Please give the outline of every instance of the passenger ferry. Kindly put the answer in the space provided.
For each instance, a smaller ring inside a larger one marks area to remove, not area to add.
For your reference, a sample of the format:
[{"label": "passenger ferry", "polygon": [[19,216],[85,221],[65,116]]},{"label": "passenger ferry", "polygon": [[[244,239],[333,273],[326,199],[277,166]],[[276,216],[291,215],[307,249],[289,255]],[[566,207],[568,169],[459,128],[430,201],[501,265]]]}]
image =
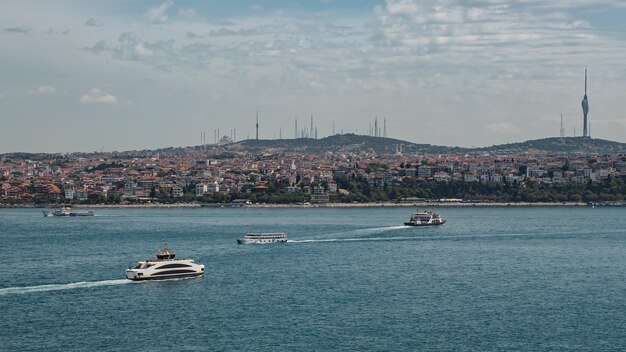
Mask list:
[{"label": "passenger ferry", "polygon": [[237,239],[237,244],[266,244],[279,243],[283,243],[287,242],[287,233],[247,233],[243,238]]},{"label": "passenger ferry", "polygon": [[411,217],[409,221],[404,223],[405,226],[426,226],[441,225],[447,222],[446,220],[440,216],[437,212],[433,211],[420,211],[417,208],[416,211]]},{"label": "passenger ferry", "polygon": [[45,217],[54,216],[59,216],[63,217],[68,216],[93,216],[95,215],[95,211],[91,210],[74,210],[69,206],[64,206],[61,208],[57,209],[53,211],[47,210],[48,211],[43,211],[43,213]]},{"label": "passenger ferry", "polygon": [[126,278],[134,281],[143,280],[154,280],[198,276],[205,273],[205,264],[197,264],[191,259],[175,259],[175,253],[169,250],[167,243],[163,250],[158,252],[156,260],[149,260],[139,261],[137,266],[133,268],[129,267],[126,271]]}]

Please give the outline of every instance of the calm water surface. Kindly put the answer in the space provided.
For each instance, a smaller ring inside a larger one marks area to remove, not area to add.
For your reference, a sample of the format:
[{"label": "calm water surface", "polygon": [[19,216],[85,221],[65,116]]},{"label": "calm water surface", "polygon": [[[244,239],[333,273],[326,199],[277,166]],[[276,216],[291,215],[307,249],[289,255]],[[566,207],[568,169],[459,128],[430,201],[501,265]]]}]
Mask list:
[{"label": "calm water surface", "polygon": [[[449,220],[446,225],[433,228],[406,228],[398,225],[409,218],[412,208],[362,209],[100,209],[94,218],[44,218],[37,209],[0,209],[0,313],[0,351],[66,351],[70,350],[145,351],[172,349],[183,351],[453,351],[558,350],[626,351],[626,208],[440,208],[441,214]],[[166,243],[182,257],[191,257],[208,266],[203,278],[137,283],[124,280],[124,271],[131,262],[152,257]],[[242,246],[234,243],[244,232],[287,231],[291,242],[282,245]]]}]

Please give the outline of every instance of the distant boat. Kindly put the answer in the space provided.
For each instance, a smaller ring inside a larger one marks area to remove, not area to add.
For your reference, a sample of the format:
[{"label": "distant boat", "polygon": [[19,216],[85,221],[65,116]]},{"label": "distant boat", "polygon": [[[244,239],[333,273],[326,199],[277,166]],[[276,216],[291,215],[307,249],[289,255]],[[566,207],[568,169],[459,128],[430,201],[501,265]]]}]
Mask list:
[{"label": "distant boat", "polygon": [[175,259],[175,253],[168,248],[167,243],[163,250],[158,252],[156,260],[149,260],[139,261],[136,267],[126,269],[126,278],[133,281],[144,280],[154,280],[178,278],[197,276],[203,275],[205,271],[205,264],[197,264],[191,259]]},{"label": "distant boat", "polygon": [[53,216],[59,216],[63,217],[76,216],[94,216],[96,211],[90,210],[74,210],[69,206],[63,206],[63,207],[52,211],[52,210],[43,211],[43,215],[46,217]]},{"label": "distant boat", "polygon": [[409,221],[404,223],[405,226],[428,226],[441,225],[446,223],[446,220],[440,216],[437,212],[433,211],[420,211],[417,208],[416,211],[411,217]]},{"label": "distant boat", "polygon": [[287,242],[287,233],[247,233],[243,238],[237,239],[237,244],[264,244],[283,243]]}]

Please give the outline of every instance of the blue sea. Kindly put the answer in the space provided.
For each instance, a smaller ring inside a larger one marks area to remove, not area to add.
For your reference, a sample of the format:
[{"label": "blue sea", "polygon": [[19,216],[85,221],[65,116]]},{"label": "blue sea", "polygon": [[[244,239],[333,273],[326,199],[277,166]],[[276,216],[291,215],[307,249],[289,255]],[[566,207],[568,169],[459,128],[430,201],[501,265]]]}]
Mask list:
[{"label": "blue sea", "polygon": [[[438,208],[449,223],[438,227],[416,228],[400,226],[414,212],[412,208],[383,207],[379,208],[305,209],[208,208],[186,209],[97,209],[97,216],[77,218],[43,217],[39,209],[0,209],[0,350],[5,351],[516,351],[626,351],[626,208],[556,207],[490,207]],[[132,282],[124,279],[124,270],[136,261],[151,258],[165,243],[181,257],[193,258],[208,267],[204,277],[150,282]],[[235,240],[246,232],[287,231],[290,243],[271,245],[237,245]]]}]

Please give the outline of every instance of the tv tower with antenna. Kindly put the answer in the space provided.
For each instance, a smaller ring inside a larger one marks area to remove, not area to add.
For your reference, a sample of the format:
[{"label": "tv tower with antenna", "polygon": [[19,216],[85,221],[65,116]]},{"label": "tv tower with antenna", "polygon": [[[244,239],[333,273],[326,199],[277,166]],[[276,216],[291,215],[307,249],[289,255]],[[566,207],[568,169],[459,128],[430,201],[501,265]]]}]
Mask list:
[{"label": "tv tower with antenna", "polygon": [[586,138],[590,138],[590,136],[588,132],[588,118],[589,106],[587,94],[587,67],[585,67],[585,91],[583,99],[581,105],[582,105],[583,115],[583,137]]}]

